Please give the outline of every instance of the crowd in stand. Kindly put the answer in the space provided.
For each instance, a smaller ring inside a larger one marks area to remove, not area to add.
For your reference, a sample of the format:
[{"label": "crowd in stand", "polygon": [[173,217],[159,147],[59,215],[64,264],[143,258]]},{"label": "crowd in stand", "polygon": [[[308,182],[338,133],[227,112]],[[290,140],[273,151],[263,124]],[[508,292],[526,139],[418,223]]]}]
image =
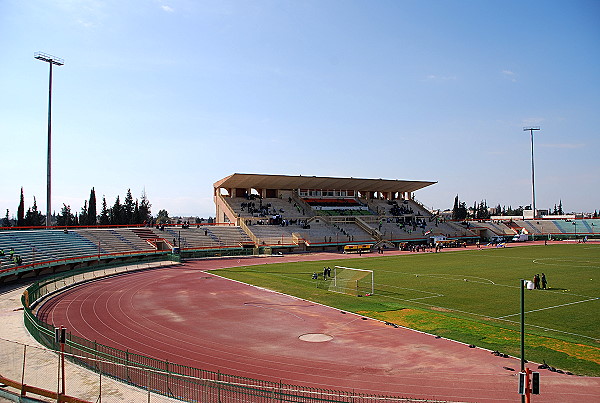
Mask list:
[{"label": "crowd in stand", "polygon": [[[14,248],[10,248],[9,252],[8,253],[10,260],[17,266],[21,266],[23,262],[23,260],[21,256],[15,253]],[[5,253],[3,249],[0,249],[0,257],[4,257]]]},{"label": "crowd in stand", "polygon": [[247,211],[250,215],[254,216],[265,217],[271,214],[276,214],[276,211],[270,212],[271,207],[270,203],[263,205],[262,203],[262,199],[259,199],[258,206],[254,201],[246,202],[241,203],[241,208],[240,206],[241,211]]},{"label": "crowd in stand", "polygon": [[[378,229],[379,227],[380,232],[384,223],[394,223],[401,229],[409,233],[416,231],[421,228],[424,232],[427,227],[427,221],[423,218],[412,218],[408,221],[406,221],[402,218],[396,217],[398,218],[390,218],[380,219]],[[437,227],[437,221],[436,224]]]},{"label": "crowd in stand", "polygon": [[246,220],[245,224],[249,226],[252,225],[278,225],[284,227],[291,225],[298,225],[305,229],[310,228],[310,225],[307,224],[306,220],[296,219],[284,219],[281,215],[277,214],[266,219],[262,219],[254,221],[250,220]]},{"label": "crowd in stand", "polygon": [[413,209],[409,206],[407,201],[404,201],[402,205],[399,205],[397,201],[396,200],[388,201],[388,203],[392,206],[390,209],[390,213],[394,216],[400,216],[404,215],[415,214],[414,213]]}]

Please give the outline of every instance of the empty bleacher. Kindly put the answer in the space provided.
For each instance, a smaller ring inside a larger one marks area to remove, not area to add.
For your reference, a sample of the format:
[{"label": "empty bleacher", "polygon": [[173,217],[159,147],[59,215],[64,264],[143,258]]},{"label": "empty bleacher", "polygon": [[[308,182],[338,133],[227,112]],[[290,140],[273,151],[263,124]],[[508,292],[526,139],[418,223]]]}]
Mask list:
[{"label": "empty bleacher", "polygon": [[600,219],[583,219],[585,220],[580,220],[583,228],[585,229],[581,232],[584,232],[594,234],[598,232],[600,225]]},{"label": "empty bleacher", "polygon": [[134,233],[131,228],[120,228],[116,229],[106,228],[101,229],[77,229],[72,231],[77,233],[93,242],[96,246],[96,250],[100,249],[101,253],[123,253],[137,251],[144,251],[156,249],[152,245]]},{"label": "empty bleacher", "polygon": [[501,222],[496,223],[490,221],[486,222],[482,221],[478,221],[470,223],[470,227],[471,226],[480,230],[484,229],[489,231],[489,233],[483,236],[487,237],[492,236],[511,236],[515,234],[516,230],[512,228]]},{"label": "empty bleacher", "polygon": [[[560,232],[561,233],[571,234],[576,232],[576,228],[575,230],[576,225],[574,223],[577,221],[565,220],[553,220],[553,222]],[[579,227],[580,231],[578,232],[581,232],[581,224]]]},{"label": "empty bleacher", "polygon": [[261,225],[257,224],[248,226],[249,229],[258,240],[260,245],[289,245],[294,244],[294,240],[293,233],[297,233],[302,229],[302,225],[290,225],[286,226],[276,225]]},{"label": "empty bleacher", "polygon": [[[343,221],[339,222],[334,222],[332,225],[336,228],[338,228],[341,233],[338,239],[342,240],[342,235],[348,236],[348,240],[355,243],[360,242],[372,242],[374,239],[372,229],[370,231],[362,226],[358,225],[356,221]],[[368,226],[368,222],[364,221],[362,222]]]},{"label": "empty bleacher", "polygon": [[[518,233],[524,229],[527,233],[535,236],[550,235],[596,235],[600,226],[600,219],[577,219],[555,220],[544,218],[545,219],[525,220],[509,220],[496,223],[482,222],[473,222],[472,225],[478,227],[493,227],[497,230],[499,228],[505,227],[514,233]],[[504,234],[508,235],[507,230]]]},{"label": "empty bleacher", "polygon": [[22,259],[22,264],[25,265],[40,262],[56,260],[69,258],[75,256],[87,256],[99,253],[96,245],[88,239],[73,231],[64,232],[63,230],[13,230],[13,231],[0,231],[0,248],[4,251],[5,255],[0,258],[3,267],[6,265],[15,265],[11,260],[10,250],[12,249],[15,255],[19,255]]},{"label": "empty bleacher", "polygon": [[[121,228],[77,228],[66,231],[62,230],[10,230],[0,231],[0,249],[4,251],[4,255],[0,257],[0,268],[14,267],[13,256],[17,255],[21,257],[22,261],[21,265],[81,257],[112,254],[122,254],[153,251],[158,250],[154,241],[162,239],[169,247],[176,246],[181,238],[183,249],[219,248],[226,247],[241,247],[253,245],[251,239],[240,227],[234,226],[212,225],[207,225],[197,228],[166,227],[162,230],[147,227]],[[292,235],[286,233],[283,238],[286,242],[290,241]],[[279,240],[282,233],[278,233]]]},{"label": "empty bleacher", "polygon": [[[240,227],[236,226],[217,226],[207,226],[208,232],[218,239],[220,245],[229,246],[237,246],[250,243],[252,242],[250,238]],[[202,228],[199,229],[202,231]]]},{"label": "empty bleacher", "polygon": [[514,223],[519,227],[523,229],[526,233],[535,235],[540,234],[541,234],[539,227],[534,224],[534,221],[530,220],[515,220]]}]

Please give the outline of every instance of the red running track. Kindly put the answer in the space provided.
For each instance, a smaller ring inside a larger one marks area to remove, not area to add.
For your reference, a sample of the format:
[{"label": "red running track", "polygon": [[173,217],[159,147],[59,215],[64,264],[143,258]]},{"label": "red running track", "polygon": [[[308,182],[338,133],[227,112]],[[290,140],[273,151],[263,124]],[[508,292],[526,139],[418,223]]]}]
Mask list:
[{"label": "red running track", "polygon": [[[488,351],[403,328],[394,328],[383,323],[296,298],[213,276],[208,269],[267,263],[264,257],[245,259],[216,259],[192,262],[179,266],[132,273],[83,284],[53,298],[39,309],[38,317],[57,326],[64,325],[74,334],[117,348],[188,366],[253,378],[320,388],[352,390],[358,392],[455,401],[484,402],[518,401],[516,375],[521,365],[517,359],[495,357]],[[556,402],[600,402],[600,378],[571,376],[541,370],[541,395],[533,397],[533,401]],[[341,255],[322,254],[274,258],[276,262],[336,258]],[[331,340],[320,342],[303,341],[299,337],[306,334],[328,335]],[[529,364],[534,371],[537,365]]]}]

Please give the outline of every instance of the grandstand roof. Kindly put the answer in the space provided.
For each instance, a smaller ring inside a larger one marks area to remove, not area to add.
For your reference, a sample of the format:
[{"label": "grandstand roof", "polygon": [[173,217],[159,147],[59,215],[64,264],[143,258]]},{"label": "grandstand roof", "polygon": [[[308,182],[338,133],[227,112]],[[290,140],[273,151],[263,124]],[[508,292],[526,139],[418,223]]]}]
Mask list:
[{"label": "grandstand roof", "polygon": [[308,176],[295,176],[234,173],[214,183],[214,188],[243,188],[266,189],[283,189],[287,190],[296,189],[315,189],[348,190],[380,192],[413,192],[438,182],[379,179],[343,178]]}]

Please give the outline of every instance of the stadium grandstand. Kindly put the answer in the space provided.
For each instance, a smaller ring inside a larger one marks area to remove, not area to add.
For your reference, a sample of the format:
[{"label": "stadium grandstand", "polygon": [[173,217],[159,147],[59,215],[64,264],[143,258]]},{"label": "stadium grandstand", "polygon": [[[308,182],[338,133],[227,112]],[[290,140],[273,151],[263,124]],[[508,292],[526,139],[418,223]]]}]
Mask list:
[{"label": "stadium grandstand", "polygon": [[232,223],[244,229],[256,245],[283,248],[293,251],[340,249],[346,245],[367,243],[377,247],[397,247],[400,243],[413,242],[426,242],[435,235],[469,239],[477,236],[467,229],[443,222],[414,198],[415,192],[435,183],[430,181],[417,181],[372,179],[243,174],[235,173],[213,184],[217,223]]},{"label": "stadium grandstand", "polygon": [[32,228],[3,228],[0,232],[0,281],[70,269],[76,266],[132,260],[140,256],[176,254],[185,257],[221,256],[225,255],[333,251],[343,251],[346,246],[368,245],[372,248],[401,248],[410,245],[430,244],[439,239],[461,243],[472,243],[494,239],[509,241],[517,234],[527,234],[530,239],[597,238],[600,227],[600,219],[531,219],[494,217],[490,220],[454,222],[443,218],[415,199],[416,192],[437,182],[397,180],[249,174],[234,173],[214,183],[214,198],[217,222],[211,224],[143,226]]}]

